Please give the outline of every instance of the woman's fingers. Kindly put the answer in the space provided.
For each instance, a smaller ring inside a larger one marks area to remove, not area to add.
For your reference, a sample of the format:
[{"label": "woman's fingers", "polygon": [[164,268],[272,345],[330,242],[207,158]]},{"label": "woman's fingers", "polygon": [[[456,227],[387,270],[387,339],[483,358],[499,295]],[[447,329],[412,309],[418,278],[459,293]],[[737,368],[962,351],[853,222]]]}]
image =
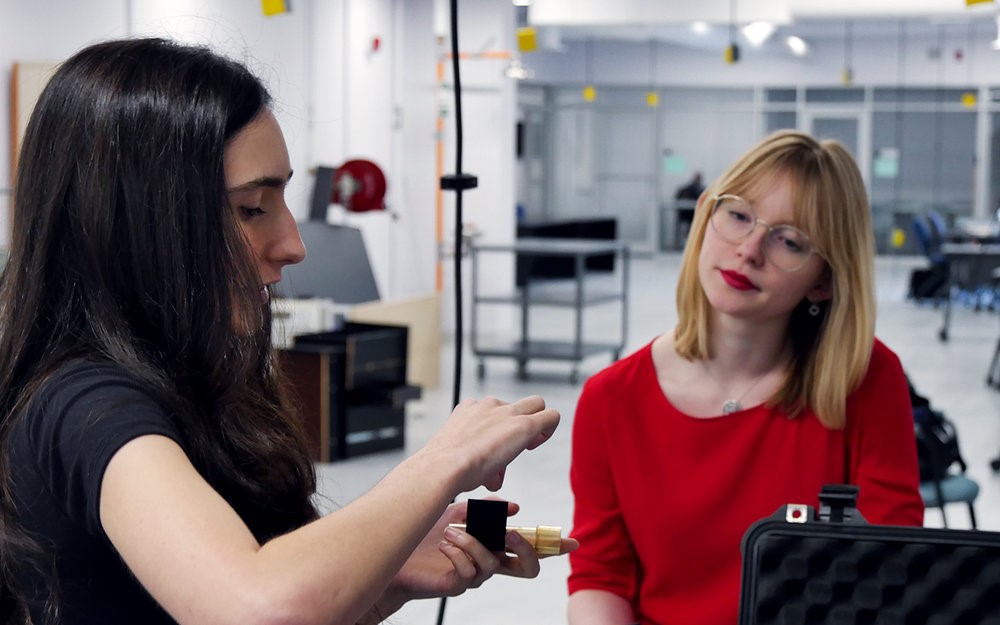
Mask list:
[{"label": "woman's fingers", "polygon": [[[576,550],[579,546],[579,542],[575,539],[571,538],[562,538],[560,544],[560,550],[558,555],[564,555]],[[552,556],[546,555],[547,556],[542,556],[543,558]]]},{"label": "woman's fingers", "polygon": [[495,573],[500,566],[500,559],[469,534],[456,528],[448,527],[445,532],[445,539],[440,545],[441,550],[451,561],[457,574],[463,581],[463,589],[457,589],[459,593],[468,588],[476,588]]},{"label": "woman's fingers", "polygon": [[560,420],[558,411],[545,407],[545,401],[540,396],[529,396],[509,404],[493,397],[486,397],[480,400],[465,400],[456,407],[452,416],[430,444],[454,457],[456,466],[461,467],[458,486],[465,492],[482,485],[494,492],[502,486],[506,466],[523,451],[536,448],[551,437]]},{"label": "woman's fingers", "polygon": [[501,566],[501,573],[519,577],[530,578],[536,577],[540,570],[539,558],[533,547],[525,538],[515,531],[507,532],[505,539],[506,548],[516,557],[506,557],[504,562]]},{"label": "woman's fingers", "polygon": [[496,492],[502,487],[505,476],[505,467],[493,475],[484,480],[483,486],[492,492]]},{"label": "woman's fingers", "polygon": [[512,414],[524,414],[528,415],[537,413],[545,409],[546,405],[544,400],[541,396],[535,395],[531,395],[520,399],[508,405]]}]

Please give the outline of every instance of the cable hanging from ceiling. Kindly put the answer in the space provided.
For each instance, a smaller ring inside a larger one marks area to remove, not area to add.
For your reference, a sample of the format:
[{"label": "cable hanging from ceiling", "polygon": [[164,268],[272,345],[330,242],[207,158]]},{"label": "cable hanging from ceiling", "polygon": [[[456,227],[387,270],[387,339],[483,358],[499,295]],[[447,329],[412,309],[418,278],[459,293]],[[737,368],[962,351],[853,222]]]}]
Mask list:
[{"label": "cable hanging from ceiling", "polygon": [[656,108],[659,104],[659,95],[656,89],[656,43],[655,39],[650,39],[649,44],[649,74],[648,87],[646,95],[646,103],[651,108]]},{"label": "cable hanging from ceiling", "polygon": [[852,62],[853,46],[853,22],[850,20],[845,20],[844,58],[844,64],[841,73],[841,83],[845,86],[849,86],[853,83],[854,73]]},{"label": "cable hanging from ceiling", "polygon": [[585,85],[582,92],[583,99],[587,102],[592,102],[596,100],[597,94],[596,88],[593,83],[592,52],[592,42],[590,38],[584,40],[584,74]]}]

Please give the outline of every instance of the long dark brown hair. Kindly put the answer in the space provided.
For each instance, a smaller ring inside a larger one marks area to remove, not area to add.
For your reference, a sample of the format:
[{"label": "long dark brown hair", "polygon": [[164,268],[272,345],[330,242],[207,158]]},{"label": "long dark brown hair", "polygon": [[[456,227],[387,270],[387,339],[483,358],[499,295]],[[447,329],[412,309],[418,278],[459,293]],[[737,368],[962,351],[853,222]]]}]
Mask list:
[{"label": "long dark brown hair", "polygon": [[[239,514],[260,520],[250,528],[261,542],[314,518],[315,474],[275,368],[270,340],[270,316],[260,297],[260,282],[254,260],[226,198],[223,158],[226,143],[270,105],[270,96],[260,80],[240,64],[203,49],[159,39],[130,39],[91,45],[61,65],[41,95],[27,128],[16,177],[10,255],[0,283],[0,450],[7,450],[11,429],[48,375],[73,358],[116,362],[139,381],[174,421],[193,465],[228,501],[243,502]],[[0,454],[0,563],[7,614],[21,610],[11,564],[30,556],[44,561],[44,550],[18,522],[7,453]]]}]

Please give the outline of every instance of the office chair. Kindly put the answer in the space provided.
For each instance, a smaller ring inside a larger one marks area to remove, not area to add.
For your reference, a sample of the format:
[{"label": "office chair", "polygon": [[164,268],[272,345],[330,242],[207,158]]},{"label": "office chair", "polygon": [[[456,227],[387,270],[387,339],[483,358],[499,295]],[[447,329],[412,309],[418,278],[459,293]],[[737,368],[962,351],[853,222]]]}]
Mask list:
[{"label": "office chair", "polygon": [[949,229],[945,219],[937,210],[930,210],[927,214],[929,221],[933,231],[932,234],[933,239],[937,244],[938,246],[947,239]]},{"label": "office chair", "polygon": [[924,215],[916,214],[912,218],[912,226],[919,247],[924,256],[928,258],[933,265],[945,263],[948,261],[940,251],[940,240],[936,235],[929,217]]},{"label": "office chair", "polygon": [[929,262],[929,266],[925,268],[916,268],[911,272],[908,297],[918,301],[931,301],[936,305],[949,296],[948,289],[950,266],[948,260],[940,251],[940,242],[935,239],[929,220],[926,216],[919,214],[913,214],[911,223],[918,246]]},{"label": "office chair", "polygon": [[[972,530],[977,527],[974,503],[980,491],[978,483],[966,475],[966,463],[958,453],[952,466],[957,466],[959,471],[955,472],[951,468],[943,475],[922,480],[919,486],[920,493],[926,508],[937,508],[941,510],[942,522],[946,529],[948,524],[945,506],[950,503],[964,503],[968,506]],[[932,455],[938,453],[939,446],[927,443],[927,439],[934,435],[922,426],[920,422],[915,421],[915,431],[919,450]],[[957,448],[957,434],[952,433]],[[948,422],[953,431],[954,426]]]}]

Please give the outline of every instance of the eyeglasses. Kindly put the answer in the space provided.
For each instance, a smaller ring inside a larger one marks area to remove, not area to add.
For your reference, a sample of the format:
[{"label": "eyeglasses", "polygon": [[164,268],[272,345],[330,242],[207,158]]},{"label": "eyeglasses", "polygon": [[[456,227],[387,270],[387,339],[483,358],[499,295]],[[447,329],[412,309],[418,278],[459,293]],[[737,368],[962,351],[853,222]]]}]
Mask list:
[{"label": "eyeglasses", "polygon": [[722,238],[731,243],[739,243],[746,239],[759,224],[768,229],[763,248],[765,257],[778,268],[787,272],[793,272],[801,269],[816,251],[805,232],[786,224],[772,226],[757,218],[749,202],[735,195],[724,194],[714,197],[710,222],[713,228]]}]

